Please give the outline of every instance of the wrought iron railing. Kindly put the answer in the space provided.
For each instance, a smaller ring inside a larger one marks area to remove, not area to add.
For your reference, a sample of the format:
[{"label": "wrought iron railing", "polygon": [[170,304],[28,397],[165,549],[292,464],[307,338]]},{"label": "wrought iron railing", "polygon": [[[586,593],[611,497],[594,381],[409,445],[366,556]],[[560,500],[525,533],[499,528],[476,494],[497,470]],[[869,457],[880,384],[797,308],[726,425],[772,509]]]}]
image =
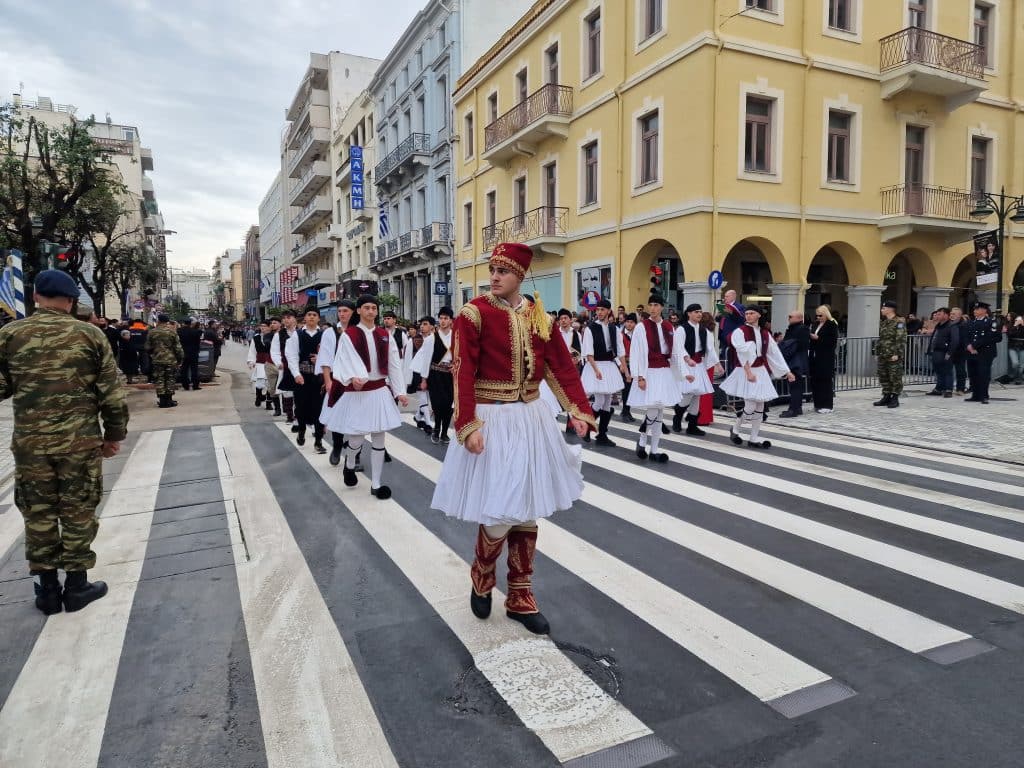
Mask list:
[{"label": "wrought iron railing", "polygon": [[374,170],[374,176],[378,184],[385,183],[388,175],[410,157],[416,154],[427,154],[430,150],[431,135],[426,133],[413,133],[400,143],[398,147],[377,164]]},{"label": "wrought iron railing", "polygon": [[395,238],[387,242],[387,251],[388,257],[394,256],[398,254],[399,250],[399,239]]},{"label": "wrought iron railing", "polygon": [[881,212],[883,216],[920,216],[969,222],[976,220],[970,215],[974,205],[974,196],[968,191],[911,183],[896,185],[882,189],[882,208]]},{"label": "wrought iron railing", "polygon": [[374,250],[371,263],[376,264],[383,261],[387,258],[387,248],[385,244],[380,244]]},{"label": "wrought iron railing", "polygon": [[302,241],[297,248],[297,258],[302,258],[318,248],[322,248],[326,249],[331,247],[326,241],[325,233],[319,232]]},{"label": "wrought iron railing", "polygon": [[544,116],[571,116],[573,109],[573,89],[569,86],[550,83],[543,86],[485,127],[485,151],[510,138],[521,130]]},{"label": "wrought iron railing", "polygon": [[453,237],[453,228],[451,223],[434,222],[423,227],[421,231],[421,241],[423,245],[435,243],[449,243]]},{"label": "wrought iron railing", "polygon": [[912,63],[920,63],[952,73],[977,79],[984,79],[985,53],[983,46],[916,27],[910,27],[880,40],[880,71],[884,72]]},{"label": "wrought iron railing", "polygon": [[301,221],[307,217],[320,206],[319,210],[326,213],[330,213],[330,202],[320,202],[325,198],[317,197],[313,197],[291,221],[291,227],[294,228]]},{"label": "wrought iron railing", "polygon": [[299,163],[305,152],[317,138],[317,131],[321,129],[313,127],[308,129],[301,142],[298,148],[293,155],[289,168],[291,172]]},{"label": "wrought iron railing", "polygon": [[566,237],[568,208],[543,206],[485,227],[482,232],[485,250],[489,250],[501,242],[524,242],[542,237]]}]

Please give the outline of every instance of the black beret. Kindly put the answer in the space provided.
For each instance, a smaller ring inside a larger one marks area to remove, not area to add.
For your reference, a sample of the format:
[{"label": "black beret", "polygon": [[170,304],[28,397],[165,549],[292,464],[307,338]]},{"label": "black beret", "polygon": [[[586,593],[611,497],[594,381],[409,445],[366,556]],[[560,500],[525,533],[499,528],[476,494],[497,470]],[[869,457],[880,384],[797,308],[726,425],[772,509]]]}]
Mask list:
[{"label": "black beret", "polygon": [[161,323],[165,323],[170,321],[170,317],[166,314],[159,314],[157,318],[158,322]]},{"label": "black beret", "polygon": [[303,314],[307,314],[311,312],[316,313],[318,316],[320,313],[318,306],[314,304],[309,304],[303,309]]},{"label": "black beret", "polygon": [[748,305],[745,307],[745,311],[751,311],[756,312],[759,316],[764,314],[763,308],[755,304],[752,305]]},{"label": "black beret", "polygon": [[349,309],[355,311],[356,307],[355,303],[349,299],[341,299],[337,305],[339,309],[344,307]]},{"label": "black beret", "polygon": [[610,301],[606,299],[600,299],[595,307],[600,308],[610,309],[613,307],[612,306]]},{"label": "black beret", "polygon": [[417,322],[420,324],[424,323],[428,323],[433,326],[436,325],[436,321],[434,317],[430,316],[424,316]]},{"label": "black beret", "polygon": [[376,296],[368,294],[362,294],[357,299],[355,303],[357,309],[361,308],[365,304],[373,304],[379,307],[379,302]]},{"label": "black beret", "polygon": [[572,316],[571,312],[567,308],[562,308],[557,312],[557,317],[560,318],[566,316],[571,318]]},{"label": "black beret", "polygon": [[639,321],[635,312],[630,312],[625,315],[625,319],[628,321],[631,321],[635,323]]},{"label": "black beret", "polygon": [[695,311],[703,311],[702,306],[698,303],[692,303],[687,306],[684,313],[688,314]]},{"label": "black beret", "polygon": [[397,319],[397,317],[396,313],[392,310],[388,310],[383,313],[382,317],[387,318],[392,318]]},{"label": "black beret", "polygon": [[898,310],[898,303],[892,300],[887,300],[882,303],[882,308],[890,308],[894,310]]},{"label": "black beret", "polygon": [[454,315],[453,309],[449,306],[444,306],[438,310],[438,316],[446,316],[453,319]]},{"label": "black beret", "polygon": [[77,284],[73,278],[64,271],[49,269],[40,272],[36,277],[34,285],[35,292],[48,298],[62,297],[77,299],[80,293]]},{"label": "black beret", "polygon": [[652,293],[648,300],[648,304],[657,304],[663,306],[665,303],[664,298],[661,294],[657,293]]}]

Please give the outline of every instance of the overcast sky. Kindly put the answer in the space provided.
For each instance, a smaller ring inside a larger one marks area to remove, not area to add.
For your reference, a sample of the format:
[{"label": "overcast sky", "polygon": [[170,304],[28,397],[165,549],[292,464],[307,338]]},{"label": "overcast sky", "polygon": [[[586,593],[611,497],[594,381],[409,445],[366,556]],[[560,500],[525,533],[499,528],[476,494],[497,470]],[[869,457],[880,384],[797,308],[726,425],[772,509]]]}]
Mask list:
[{"label": "overcast sky", "polygon": [[27,100],[47,95],[56,103],[74,103],[81,118],[94,113],[99,121],[109,112],[114,122],[138,126],[143,145],[153,149],[155,170],[150,173],[167,228],[179,233],[168,238],[170,265],[210,267],[219,251],[240,246],[247,227],[258,223],[258,207],[279,166],[279,139],[286,109],[308,64],[308,52],[336,50],[383,59],[425,0],[109,0],[0,0],[0,102],[19,90]]}]

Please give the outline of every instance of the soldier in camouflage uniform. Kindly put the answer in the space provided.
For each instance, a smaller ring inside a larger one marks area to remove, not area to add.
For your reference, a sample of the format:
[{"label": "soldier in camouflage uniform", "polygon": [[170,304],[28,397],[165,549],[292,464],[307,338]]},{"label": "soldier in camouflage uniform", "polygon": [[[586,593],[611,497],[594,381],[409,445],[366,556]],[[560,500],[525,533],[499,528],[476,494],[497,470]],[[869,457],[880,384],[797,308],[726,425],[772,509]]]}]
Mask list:
[{"label": "soldier in camouflage uniform", "polygon": [[876,346],[876,354],[878,358],[878,376],[882,391],[882,398],[873,404],[876,406],[899,407],[899,397],[903,390],[904,359],[906,354],[907,338],[906,321],[897,315],[897,303],[889,300],[883,303],[881,310],[882,321],[880,325],[879,336]]},{"label": "soldier in camouflage uniform", "polygon": [[184,351],[177,333],[170,327],[168,315],[160,314],[158,318],[158,326],[149,332],[146,342],[146,350],[151,355],[153,378],[160,408],[174,407],[178,404],[173,399],[178,368],[184,359]]},{"label": "soldier in camouflage uniform", "polygon": [[[11,448],[15,461],[15,502],[24,517],[26,557],[35,580],[36,606],[46,614],[79,610],[108,592],[104,582],[88,583],[86,576],[97,560],[91,547],[99,526],[94,513],[102,496],[102,458],[115,456],[126,434],[128,411],[111,348],[102,330],[69,314],[79,291],[73,279],[64,272],[46,269],[35,280],[35,314],[0,328],[0,399],[13,398],[14,431]],[[57,569],[65,569],[66,579],[62,589]],[[102,434],[98,417],[102,416]]]}]

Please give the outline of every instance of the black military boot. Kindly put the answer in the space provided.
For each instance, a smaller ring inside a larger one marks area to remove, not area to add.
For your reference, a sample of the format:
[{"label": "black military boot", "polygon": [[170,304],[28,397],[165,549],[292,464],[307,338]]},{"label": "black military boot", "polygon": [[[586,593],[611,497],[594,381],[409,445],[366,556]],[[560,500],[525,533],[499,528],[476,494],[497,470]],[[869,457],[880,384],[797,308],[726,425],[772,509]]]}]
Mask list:
[{"label": "black military boot", "polygon": [[327,451],[323,444],[321,436],[314,435],[314,449],[317,454],[323,454],[327,453]]},{"label": "black military boot", "polygon": [[259,407],[263,403],[264,399],[263,389],[256,389],[255,407]]},{"label": "black military boot", "polygon": [[615,447],[615,443],[608,437],[607,432],[612,415],[612,411],[602,411],[598,413],[598,432],[595,441],[596,444],[608,447]]},{"label": "black military boot", "polygon": [[46,615],[52,615],[62,611],[62,592],[57,570],[43,570],[35,573],[34,589],[35,593],[35,606]]},{"label": "black military boot", "polygon": [[672,432],[679,433],[683,431],[682,426],[682,421],[687,410],[678,405],[674,405],[674,414],[672,422]]},{"label": "black military boot", "polygon": [[86,571],[68,571],[66,576],[63,594],[63,604],[65,611],[72,612],[80,610],[90,603],[104,597],[108,590],[106,583],[101,581],[91,583],[86,580]]},{"label": "black military boot", "polygon": [[158,397],[158,408],[166,408],[171,407],[168,401],[168,396],[161,394]]},{"label": "black military boot", "polygon": [[281,397],[276,395],[273,399],[274,416],[282,416],[281,403]]},{"label": "black military boot", "polygon": [[888,406],[891,399],[892,399],[893,395],[884,392],[880,400],[873,403],[874,406]]},{"label": "black military boot", "polygon": [[698,423],[699,416],[694,414],[690,414],[686,416],[687,426],[685,433],[692,436],[706,436],[707,432],[699,428]]},{"label": "black military boot", "polygon": [[628,423],[632,423],[636,421],[635,417],[631,413],[630,407],[624,404],[622,408],[622,421]]},{"label": "black military boot", "polygon": [[887,408],[895,408],[899,407],[899,394],[892,394],[888,403],[887,404]]}]

